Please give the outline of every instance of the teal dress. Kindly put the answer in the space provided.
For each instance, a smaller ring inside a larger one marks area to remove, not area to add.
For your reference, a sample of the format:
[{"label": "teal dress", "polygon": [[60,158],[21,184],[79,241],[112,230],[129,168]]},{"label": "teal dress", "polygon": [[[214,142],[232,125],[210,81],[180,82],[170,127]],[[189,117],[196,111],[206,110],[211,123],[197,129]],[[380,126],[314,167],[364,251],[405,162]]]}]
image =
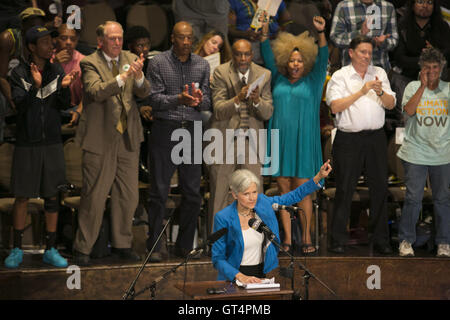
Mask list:
[{"label": "teal dress", "polygon": [[267,154],[271,158],[271,129],[279,129],[279,166],[273,166],[273,162],[268,164],[275,169],[271,174],[273,176],[305,178],[310,179],[319,171],[322,164],[322,159],[319,112],[324,83],[326,76],[328,60],[328,47],[326,46],[320,48],[313,68],[311,72],[294,83],[290,83],[288,79],[278,71],[269,41],[267,40],[261,43],[261,52],[266,66],[272,73],[272,92],[274,108],[273,115],[268,124],[268,135]]}]

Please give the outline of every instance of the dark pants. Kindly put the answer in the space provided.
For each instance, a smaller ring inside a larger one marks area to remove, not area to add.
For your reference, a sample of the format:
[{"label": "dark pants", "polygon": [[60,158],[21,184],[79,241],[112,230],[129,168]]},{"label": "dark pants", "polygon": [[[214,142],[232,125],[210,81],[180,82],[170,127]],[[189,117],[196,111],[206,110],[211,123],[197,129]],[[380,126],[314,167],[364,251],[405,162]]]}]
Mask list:
[{"label": "dark pants", "polygon": [[[152,131],[149,141],[149,159],[150,181],[148,214],[149,218],[149,237],[147,243],[147,249],[151,249],[163,227],[163,221],[165,214],[165,206],[169,191],[171,178],[178,167],[179,184],[182,196],[180,207],[179,230],[176,246],[183,249],[191,250],[194,238],[198,216],[200,211],[201,201],[200,189],[201,173],[201,164],[193,164],[194,160],[193,152],[194,150],[194,125],[192,121],[182,125],[180,122],[156,119],[153,124]],[[171,136],[173,131],[182,128],[188,131],[191,141],[190,149],[191,155],[191,164],[184,163],[175,165],[171,156],[173,147],[181,143],[177,141],[171,141]],[[159,251],[161,243],[160,242],[154,251]]]},{"label": "dark pants", "polygon": [[387,214],[387,197],[388,193],[387,184],[387,148],[386,137],[383,129],[371,131],[364,131],[356,133],[346,133],[338,130],[334,142],[332,151],[336,181],[336,192],[333,216],[331,226],[331,236],[333,244],[338,245],[345,245],[348,240],[348,235],[346,227],[351,211],[352,197],[356,187],[359,177],[364,169],[365,178],[369,188],[370,204],[369,228],[370,240],[374,243],[381,245],[385,245],[389,243],[389,234]]}]

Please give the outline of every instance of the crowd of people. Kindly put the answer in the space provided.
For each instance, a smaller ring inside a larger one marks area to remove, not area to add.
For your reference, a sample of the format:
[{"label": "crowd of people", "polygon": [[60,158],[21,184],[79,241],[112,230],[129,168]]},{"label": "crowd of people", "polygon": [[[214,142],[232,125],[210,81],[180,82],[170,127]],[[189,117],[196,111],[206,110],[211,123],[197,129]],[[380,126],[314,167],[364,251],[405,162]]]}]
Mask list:
[{"label": "crowd of people", "polygon": [[[132,222],[139,200],[138,182],[141,145],[145,146],[148,163],[148,250],[156,247],[149,261],[158,262],[164,259],[163,243],[156,241],[162,229],[172,176],[177,172],[181,200],[175,254],[184,258],[192,249],[203,196],[200,191],[202,175],[208,177],[210,197],[208,201],[209,233],[227,227],[229,232],[212,246],[212,259],[221,279],[255,282],[277,266],[278,249],[247,224],[250,219],[259,219],[272,229],[283,249],[292,252],[291,214],[283,209],[276,216],[271,204],[297,204],[302,212],[302,253],[315,253],[310,231],[313,208],[311,193],[323,187],[325,180],[333,169],[336,187],[328,250],[338,254],[345,253],[353,194],[362,173],[365,178],[370,194],[369,238],[371,246],[381,254],[393,254],[388,224],[387,118],[397,110],[397,126],[405,126],[404,141],[397,154],[404,166],[406,193],[399,225],[399,256],[414,256],[415,228],[419,216],[426,179],[430,177],[435,216],[437,257],[450,257],[450,160],[449,98],[450,27],[441,14],[439,0],[411,0],[392,3],[384,0],[312,1],[318,11],[302,27],[295,23],[289,11],[289,4],[302,1],[283,1],[273,17],[253,0],[205,1],[174,0],[173,11],[176,20],[170,34],[170,48],[151,54],[151,35],[143,26],[127,27],[116,21],[102,21],[96,29],[97,47],[85,55],[78,51],[79,31],[57,19],[49,19],[36,2],[19,1],[9,9],[16,12],[16,25],[3,23],[0,38],[0,144],[3,140],[6,115],[13,115],[16,125],[11,187],[15,200],[13,211],[14,247],[4,263],[7,268],[18,268],[23,260],[22,242],[28,198],[45,198],[46,240],[44,262],[57,267],[67,266],[67,260],[57,251],[56,230],[59,208],[58,187],[66,182],[61,125],[62,109],[70,114],[69,126],[76,128],[75,140],[83,151],[82,164],[83,179],[73,258],[76,265],[89,265],[91,252],[100,230],[107,199],[110,203],[112,253],[124,261],[138,261],[142,258],[132,249]],[[332,147],[332,162],[323,158],[323,123],[337,128]],[[197,131],[198,123],[213,136],[212,161],[204,161],[206,149]],[[263,177],[267,175],[277,182],[279,197],[264,196]],[[181,135],[190,142],[182,150],[174,137]],[[143,124],[151,128],[149,136],[144,136]],[[216,53],[220,56],[215,65],[210,58]],[[174,149],[178,152],[181,161],[174,161]],[[263,140],[257,135],[265,130],[267,134]]]}]

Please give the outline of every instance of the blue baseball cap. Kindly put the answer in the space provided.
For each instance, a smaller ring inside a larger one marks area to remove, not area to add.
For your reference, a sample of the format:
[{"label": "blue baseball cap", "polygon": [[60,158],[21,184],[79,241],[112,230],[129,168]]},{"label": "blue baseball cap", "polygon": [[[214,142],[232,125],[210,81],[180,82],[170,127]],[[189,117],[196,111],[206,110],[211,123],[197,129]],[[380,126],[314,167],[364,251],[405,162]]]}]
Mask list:
[{"label": "blue baseball cap", "polygon": [[26,42],[27,44],[32,43],[32,44],[36,44],[37,40],[45,36],[50,35],[55,38],[58,34],[57,31],[53,30],[49,30],[45,27],[41,26],[34,26],[27,31],[25,36]]}]

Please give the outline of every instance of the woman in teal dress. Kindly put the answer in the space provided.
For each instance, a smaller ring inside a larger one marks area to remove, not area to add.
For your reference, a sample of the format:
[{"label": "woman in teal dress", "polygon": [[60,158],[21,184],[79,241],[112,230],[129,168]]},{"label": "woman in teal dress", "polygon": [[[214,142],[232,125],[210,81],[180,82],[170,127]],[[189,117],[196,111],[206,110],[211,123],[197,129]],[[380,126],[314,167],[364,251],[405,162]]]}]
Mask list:
[{"label": "woman in teal dress", "polygon": [[[322,163],[319,111],[323,87],[326,76],[328,60],[328,48],[324,33],[325,21],[322,17],[317,16],[312,19],[319,36],[318,49],[312,37],[306,32],[298,36],[286,33],[280,33],[278,37],[273,43],[273,51],[267,36],[268,30],[267,23],[263,24],[261,44],[261,51],[266,67],[272,71],[272,80],[274,111],[273,115],[268,124],[268,143],[267,147],[269,154],[271,147],[270,129],[279,129],[279,168],[271,174],[276,178],[281,194],[287,193],[312,178],[320,168]],[[303,253],[311,253],[316,250],[312,245],[310,233],[310,225],[312,213],[312,196],[308,196],[299,203],[299,207],[304,211],[306,218],[301,213],[302,224]],[[291,245],[291,225],[289,213],[283,210],[280,215],[285,234],[283,244],[284,248],[289,250]]]}]

